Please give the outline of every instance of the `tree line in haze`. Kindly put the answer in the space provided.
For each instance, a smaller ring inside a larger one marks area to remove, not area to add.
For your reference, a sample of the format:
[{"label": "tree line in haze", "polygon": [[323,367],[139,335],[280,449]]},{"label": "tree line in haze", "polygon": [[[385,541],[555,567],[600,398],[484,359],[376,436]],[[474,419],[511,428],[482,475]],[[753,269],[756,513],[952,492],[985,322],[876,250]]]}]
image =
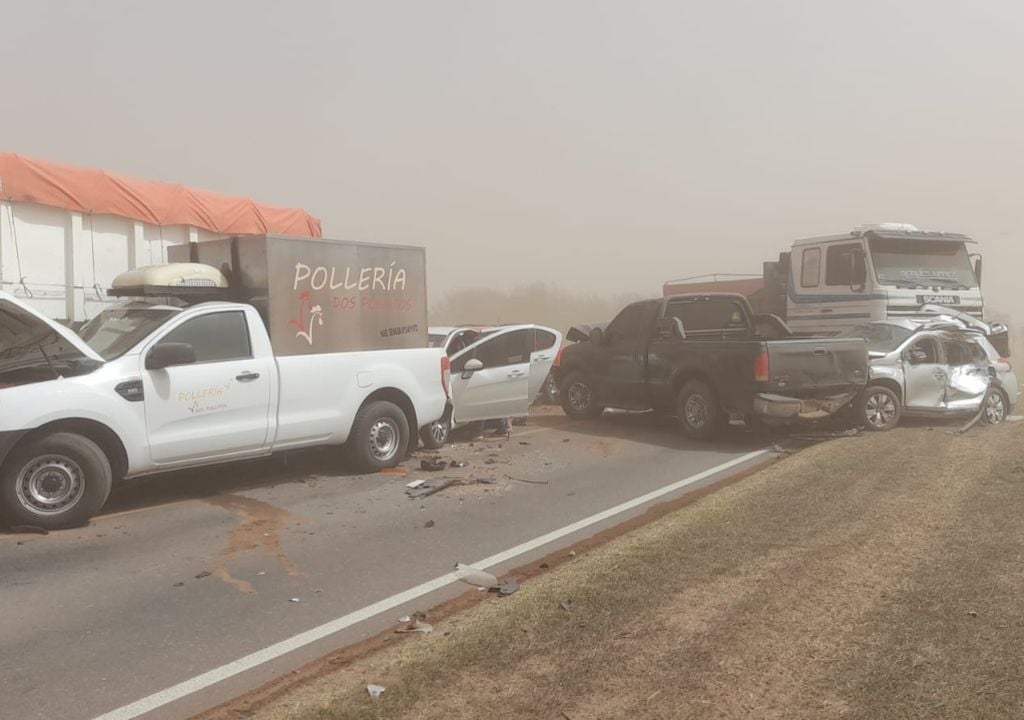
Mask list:
[{"label": "tree line in haze", "polygon": [[625,305],[641,298],[639,294],[624,294],[604,296],[589,294],[574,294],[546,284],[532,284],[508,290],[481,288],[451,291],[430,306],[430,324],[435,326],[454,325],[486,325],[530,323],[551,327],[564,333],[574,324],[610,321]]}]

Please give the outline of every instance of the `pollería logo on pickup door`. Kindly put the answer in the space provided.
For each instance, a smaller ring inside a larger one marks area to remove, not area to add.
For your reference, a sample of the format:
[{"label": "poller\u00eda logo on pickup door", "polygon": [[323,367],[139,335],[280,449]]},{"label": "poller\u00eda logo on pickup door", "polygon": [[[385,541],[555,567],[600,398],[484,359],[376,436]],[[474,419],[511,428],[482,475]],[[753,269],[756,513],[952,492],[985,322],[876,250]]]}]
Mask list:
[{"label": "poller\u00eda logo on pickup door", "polygon": [[917,297],[917,302],[922,305],[926,304],[955,305],[960,303],[960,296],[945,294],[919,294]]}]

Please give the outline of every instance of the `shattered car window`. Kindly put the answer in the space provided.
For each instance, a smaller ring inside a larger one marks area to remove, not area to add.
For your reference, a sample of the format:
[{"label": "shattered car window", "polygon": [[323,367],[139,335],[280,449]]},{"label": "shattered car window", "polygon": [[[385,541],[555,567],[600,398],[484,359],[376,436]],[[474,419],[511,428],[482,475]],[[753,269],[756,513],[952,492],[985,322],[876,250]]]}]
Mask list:
[{"label": "shattered car window", "polygon": [[867,340],[869,351],[887,353],[891,352],[897,348],[913,334],[911,330],[895,325],[884,323],[871,323],[854,327],[841,333],[839,337],[863,338]]}]

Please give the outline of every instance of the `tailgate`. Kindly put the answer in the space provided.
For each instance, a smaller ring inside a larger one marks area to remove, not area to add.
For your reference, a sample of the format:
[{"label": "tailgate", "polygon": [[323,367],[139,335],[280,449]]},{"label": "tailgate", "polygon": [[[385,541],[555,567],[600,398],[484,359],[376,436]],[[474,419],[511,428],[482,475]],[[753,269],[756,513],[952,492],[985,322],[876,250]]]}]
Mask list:
[{"label": "tailgate", "polygon": [[809,338],[766,341],[769,357],[770,389],[787,395],[808,397],[855,390],[865,385],[868,375],[868,358],[866,341],[860,338]]}]

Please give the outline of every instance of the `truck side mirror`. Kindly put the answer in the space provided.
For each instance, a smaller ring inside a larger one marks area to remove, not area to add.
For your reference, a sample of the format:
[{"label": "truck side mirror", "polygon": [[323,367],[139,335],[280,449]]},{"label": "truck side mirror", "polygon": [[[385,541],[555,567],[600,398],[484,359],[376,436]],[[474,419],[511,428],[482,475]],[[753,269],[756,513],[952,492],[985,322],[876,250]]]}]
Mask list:
[{"label": "truck side mirror", "polygon": [[462,375],[463,379],[467,379],[473,375],[474,373],[484,369],[484,364],[478,358],[471,358],[465,363]]},{"label": "truck side mirror", "polygon": [[980,255],[976,255],[974,265],[974,271],[977,282],[980,288],[982,279],[982,258]]},{"label": "truck side mirror", "polygon": [[197,361],[194,349],[189,343],[162,343],[153,347],[147,355],[145,365],[147,370],[160,370],[174,366],[193,364]]},{"label": "truck side mirror", "polygon": [[604,334],[600,328],[593,328],[590,332],[590,342],[596,345],[601,345],[604,339]]}]

